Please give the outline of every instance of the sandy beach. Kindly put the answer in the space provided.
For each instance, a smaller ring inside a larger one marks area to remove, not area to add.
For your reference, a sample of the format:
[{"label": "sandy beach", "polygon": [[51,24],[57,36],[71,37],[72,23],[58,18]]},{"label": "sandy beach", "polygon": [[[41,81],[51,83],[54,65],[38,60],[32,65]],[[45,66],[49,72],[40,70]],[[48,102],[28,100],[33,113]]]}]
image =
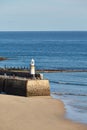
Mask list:
[{"label": "sandy beach", "polygon": [[87,125],[82,124],[73,122],[74,121],[69,120],[64,117],[65,113],[64,104],[60,101],[55,99],[51,99],[53,98],[49,96],[37,97],[30,97],[30,98],[14,96],[4,95],[0,95],[0,130],[87,130]]}]

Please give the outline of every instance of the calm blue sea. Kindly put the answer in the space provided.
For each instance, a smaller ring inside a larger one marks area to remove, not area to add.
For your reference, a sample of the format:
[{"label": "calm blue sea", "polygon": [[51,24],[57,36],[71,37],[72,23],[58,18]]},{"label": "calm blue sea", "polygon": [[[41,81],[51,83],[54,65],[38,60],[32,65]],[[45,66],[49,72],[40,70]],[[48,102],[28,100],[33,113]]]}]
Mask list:
[{"label": "calm blue sea", "polygon": [[[42,32],[37,31],[39,32],[0,32],[0,56],[9,58],[7,59],[9,60],[1,61],[0,62],[0,67],[4,68],[5,67],[24,67],[29,68],[30,62],[30,61],[33,57],[35,60],[36,65],[36,69],[72,69],[83,70],[87,70],[87,32],[44,32],[46,31]],[[66,110],[66,117],[75,121],[85,123],[87,124],[87,72],[63,72],[59,73],[44,73],[44,77],[49,79],[50,80],[51,90],[51,95],[55,98],[60,99],[64,102]]]}]

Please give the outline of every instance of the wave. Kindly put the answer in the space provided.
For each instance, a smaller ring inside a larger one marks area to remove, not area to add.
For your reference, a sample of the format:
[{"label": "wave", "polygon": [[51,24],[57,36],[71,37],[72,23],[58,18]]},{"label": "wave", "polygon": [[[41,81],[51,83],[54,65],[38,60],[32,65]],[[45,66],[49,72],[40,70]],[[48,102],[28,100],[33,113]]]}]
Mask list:
[{"label": "wave", "polygon": [[56,81],[52,81],[50,80],[51,83],[58,84],[70,85],[74,85],[83,86],[87,86],[87,84],[79,83],[74,83],[66,82]]},{"label": "wave", "polygon": [[52,94],[53,94],[61,96],[66,95],[79,96],[87,96],[87,94],[81,94],[75,93],[63,92],[57,93],[59,92],[52,92]]}]

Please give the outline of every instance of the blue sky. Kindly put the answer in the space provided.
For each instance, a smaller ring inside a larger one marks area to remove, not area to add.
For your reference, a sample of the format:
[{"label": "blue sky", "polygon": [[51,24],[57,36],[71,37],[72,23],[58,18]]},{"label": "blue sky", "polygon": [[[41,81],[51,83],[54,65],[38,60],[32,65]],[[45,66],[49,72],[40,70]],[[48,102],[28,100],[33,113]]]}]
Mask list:
[{"label": "blue sky", "polygon": [[58,31],[67,31],[78,30],[87,31],[87,0],[0,0],[0,31],[35,31],[51,31],[49,30]]}]

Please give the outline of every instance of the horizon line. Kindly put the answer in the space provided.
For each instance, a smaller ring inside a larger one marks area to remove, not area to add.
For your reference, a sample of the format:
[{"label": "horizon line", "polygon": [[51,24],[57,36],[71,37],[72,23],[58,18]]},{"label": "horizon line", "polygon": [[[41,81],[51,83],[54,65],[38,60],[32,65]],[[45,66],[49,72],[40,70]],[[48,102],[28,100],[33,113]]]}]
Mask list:
[{"label": "horizon line", "polygon": [[0,30],[0,32],[87,32],[87,30]]}]

